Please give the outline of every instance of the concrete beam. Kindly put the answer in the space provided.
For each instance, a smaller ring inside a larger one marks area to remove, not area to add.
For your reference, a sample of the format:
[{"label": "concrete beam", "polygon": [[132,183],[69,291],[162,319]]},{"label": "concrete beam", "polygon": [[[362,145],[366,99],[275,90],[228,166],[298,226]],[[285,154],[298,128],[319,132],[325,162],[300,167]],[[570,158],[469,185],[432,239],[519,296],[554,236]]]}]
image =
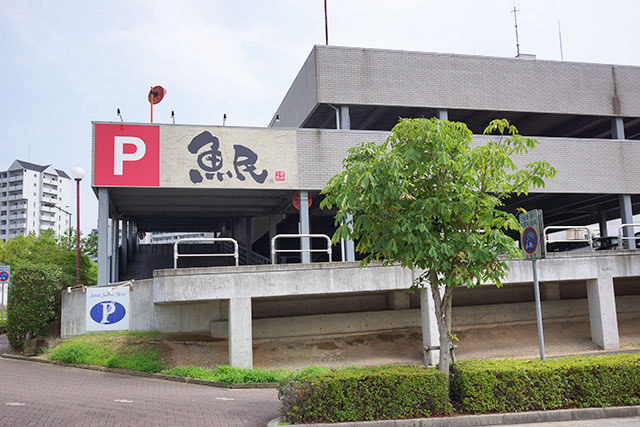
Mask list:
[{"label": "concrete beam", "polygon": [[252,326],[251,303],[251,298],[230,298],[229,303],[228,339],[229,363],[232,366],[242,368],[252,368]]},{"label": "concrete beam", "polygon": [[591,280],[587,280],[587,290],[590,324],[592,341],[605,350],[619,349],[619,338],[614,288],[612,277],[607,278],[600,278]]}]

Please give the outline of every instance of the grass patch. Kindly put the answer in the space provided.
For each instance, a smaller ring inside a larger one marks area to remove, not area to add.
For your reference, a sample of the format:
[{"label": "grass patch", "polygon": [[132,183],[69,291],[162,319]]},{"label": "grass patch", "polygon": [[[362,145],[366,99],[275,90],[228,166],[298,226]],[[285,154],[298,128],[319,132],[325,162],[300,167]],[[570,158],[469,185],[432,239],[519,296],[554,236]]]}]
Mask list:
[{"label": "grass patch", "polygon": [[316,367],[308,367],[298,371],[257,369],[245,369],[233,367],[225,365],[220,365],[213,369],[191,366],[169,368],[162,371],[163,374],[172,375],[190,378],[195,378],[223,382],[231,384],[267,382],[281,382],[293,375],[306,375],[324,373],[327,369]]},{"label": "grass patch", "polygon": [[84,335],[72,338],[61,343],[45,355],[50,359],[73,364],[86,364],[100,366],[120,368],[153,373],[162,371],[166,367],[160,352],[151,341],[158,337],[158,332],[148,332],[115,332]]}]

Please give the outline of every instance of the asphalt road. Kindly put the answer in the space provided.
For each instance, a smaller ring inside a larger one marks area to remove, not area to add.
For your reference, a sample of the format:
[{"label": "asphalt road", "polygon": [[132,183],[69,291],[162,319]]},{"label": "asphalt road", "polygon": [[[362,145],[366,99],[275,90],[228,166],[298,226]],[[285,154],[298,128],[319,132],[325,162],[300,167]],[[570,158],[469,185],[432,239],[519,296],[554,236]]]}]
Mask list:
[{"label": "asphalt road", "polygon": [[265,426],[268,421],[278,416],[279,403],[276,390],[270,389],[231,390],[95,371],[4,359],[0,359],[0,426],[215,426]]},{"label": "asphalt road", "polygon": [[[263,426],[277,416],[280,405],[275,390],[267,389],[230,390],[161,380],[0,358],[0,427],[15,426]],[[618,427],[640,426],[640,417],[545,423],[545,427],[593,427],[597,426]],[[9,351],[6,336],[0,336],[0,354]],[[517,427],[538,427],[544,424],[518,424]]]}]

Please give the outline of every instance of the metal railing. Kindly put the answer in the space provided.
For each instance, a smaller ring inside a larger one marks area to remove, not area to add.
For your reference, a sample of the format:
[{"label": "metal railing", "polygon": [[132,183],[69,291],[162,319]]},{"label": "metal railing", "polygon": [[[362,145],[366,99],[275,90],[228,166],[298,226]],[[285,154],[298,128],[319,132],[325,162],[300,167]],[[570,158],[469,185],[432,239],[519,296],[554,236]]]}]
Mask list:
[{"label": "metal railing", "polygon": [[[543,231],[545,244],[559,242],[584,242],[588,243],[591,250],[593,250],[593,240],[591,231],[588,227],[578,226],[546,226]],[[555,231],[580,230],[585,231],[587,238],[585,239],[557,239],[549,240],[547,232],[550,230]]]},{"label": "metal railing", "polygon": [[[273,237],[271,243],[271,260],[272,264],[276,264],[276,257],[277,253],[302,253],[307,252],[311,253],[315,252],[326,253],[328,254],[328,262],[332,262],[332,254],[331,239],[327,235],[321,234],[280,234]],[[276,249],[276,240],[280,239],[283,238],[324,238],[327,242],[327,249],[301,249]]]},{"label": "metal railing", "polygon": [[[640,223],[629,223],[627,224],[623,224],[619,227],[618,238],[618,245],[620,249],[624,249],[624,241],[627,240],[633,240],[634,242],[640,240],[640,237],[636,237],[633,233],[634,229],[634,227],[640,227]],[[632,232],[631,230],[632,235],[626,238],[623,234],[623,229],[625,228],[631,228]]]},{"label": "metal railing", "polygon": [[[178,257],[210,257],[233,256],[235,260],[235,265],[239,266],[238,245],[237,240],[230,238],[186,238],[177,240],[174,244],[174,269],[177,269]],[[180,254],[178,250],[178,245],[182,243],[197,243],[208,242],[212,243],[223,242],[231,242],[233,245],[233,253],[219,253],[197,254]]]},{"label": "metal railing", "polygon": [[[270,259],[250,250],[246,250],[248,249],[241,244],[238,245],[239,259],[240,264],[247,265],[262,265],[271,263]],[[227,242],[223,243],[223,250],[230,249],[231,244]]]}]

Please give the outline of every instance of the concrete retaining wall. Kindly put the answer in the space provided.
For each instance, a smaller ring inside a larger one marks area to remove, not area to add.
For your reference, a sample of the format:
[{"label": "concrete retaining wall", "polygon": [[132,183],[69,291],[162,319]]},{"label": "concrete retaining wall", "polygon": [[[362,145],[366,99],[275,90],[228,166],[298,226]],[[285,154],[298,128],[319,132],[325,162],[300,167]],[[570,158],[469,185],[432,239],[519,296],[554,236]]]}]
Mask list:
[{"label": "concrete retaining wall", "polygon": [[[321,315],[295,316],[255,319],[252,320],[253,338],[272,338],[376,331],[421,326],[420,309],[405,309]],[[520,303],[455,307],[453,311],[452,326],[455,331],[476,327],[528,322],[535,322],[535,306],[533,302]],[[578,319],[588,320],[589,312],[587,299],[542,302],[543,316],[544,321]],[[640,317],[640,296],[616,297],[617,317]],[[211,335],[215,338],[228,338],[228,322],[225,320],[211,321]]]}]

